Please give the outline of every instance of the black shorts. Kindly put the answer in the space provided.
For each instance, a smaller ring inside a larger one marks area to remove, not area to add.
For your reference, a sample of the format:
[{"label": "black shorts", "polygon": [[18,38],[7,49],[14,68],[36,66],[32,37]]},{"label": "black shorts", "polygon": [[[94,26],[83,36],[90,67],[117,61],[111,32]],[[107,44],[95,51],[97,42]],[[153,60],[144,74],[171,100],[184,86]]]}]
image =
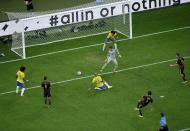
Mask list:
[{"label": "black shorts", "polygon": [[166,126],[160,128],[159,131],[169,131],[167,124]]},{"label": "black shorts", "polygon": [[28,5],[27,6],[27,11],[33,10],[34,8],[32,3]]},{"label": "black shorts", "polygon": [[50,91],[45,91],[44,93],[44,97],[51,97],[51,95]]},{"label": "black shorts", "polygon": [[182,67],[179,67],[179,70],[180,74],[184,74],[184,66],[180,66]]}]

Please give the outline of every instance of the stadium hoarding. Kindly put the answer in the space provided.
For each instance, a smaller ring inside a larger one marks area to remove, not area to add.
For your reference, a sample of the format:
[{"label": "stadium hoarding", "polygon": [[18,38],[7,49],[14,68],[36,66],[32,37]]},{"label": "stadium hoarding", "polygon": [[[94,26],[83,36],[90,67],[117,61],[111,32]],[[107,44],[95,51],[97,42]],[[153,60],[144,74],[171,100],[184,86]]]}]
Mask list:
[{"label": "stadium hoarding", "polygon": [[[76,23],[104,18],[121,15],[124,13],[128,13],[130,8],[129,3],[125,2],[127,1],[121,1],[123,2],[118,2],[90,7],[78,9],[62,12],[55,13],[46,15],[38,16],[30,18],[27,18],[20,20],[19,19],[0,23],[0,36],[3,36],[10,35],[16,32],[20,34],[23,30],[25,32],[37,30],[54,27],[71,24]],[[131,3],[131,11],[134,12],[144,11],[147,10],[161,8],[170,6],[174,6],[190,2],[190,0],[132,0]]]}]

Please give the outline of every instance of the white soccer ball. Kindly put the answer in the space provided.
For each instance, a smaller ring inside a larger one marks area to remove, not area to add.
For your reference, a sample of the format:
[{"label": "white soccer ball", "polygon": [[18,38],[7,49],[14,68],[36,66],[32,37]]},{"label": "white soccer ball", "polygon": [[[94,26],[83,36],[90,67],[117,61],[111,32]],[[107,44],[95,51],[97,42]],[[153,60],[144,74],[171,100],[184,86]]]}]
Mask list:
[{"label": "white soccer ball", "polygon": [[77,75],[82,75],[82,72],[81,71],[77,71]]}]

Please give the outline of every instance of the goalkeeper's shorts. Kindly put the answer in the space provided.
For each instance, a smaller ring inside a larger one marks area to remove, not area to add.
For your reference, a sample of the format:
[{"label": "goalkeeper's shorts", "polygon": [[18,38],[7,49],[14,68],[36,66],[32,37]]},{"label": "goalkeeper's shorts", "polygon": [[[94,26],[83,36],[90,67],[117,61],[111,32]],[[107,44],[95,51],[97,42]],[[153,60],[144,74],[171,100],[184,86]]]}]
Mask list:
[{"label": "goalkeeper's shorts", "polygon": [[106,38],[105,41],[105,43],[109,43],[110,41],[115,42],[116,41],[115,38],[111,39],[110,38]]}]

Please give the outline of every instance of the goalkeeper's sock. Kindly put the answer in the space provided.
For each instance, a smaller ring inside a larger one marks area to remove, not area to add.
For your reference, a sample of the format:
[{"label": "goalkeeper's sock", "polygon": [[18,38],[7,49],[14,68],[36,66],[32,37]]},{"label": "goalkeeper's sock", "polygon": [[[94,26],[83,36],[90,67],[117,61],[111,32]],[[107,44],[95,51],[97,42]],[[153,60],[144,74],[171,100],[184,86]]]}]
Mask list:
[{"label": "goalkeeper's sock", "polygon": [[19,90],[19,86],[17,86],[16,88],[16,92],[18,95]]},{"label": "goalkeeper's sock", "polygon": [[117,51],[118,49],[117,48],[117,44],[115,43],[114,42],[114,46]]},{"label": "goalkeeper's sock", "polygon": [[121,58],[120,52],[119,51],[117,47],[117,45],[118,44],[114,43],[114,46],[116,50],[119,57]]},{"label": "goalkeeper's sock", "polygon": [[103,46],[102,50],[104,51],[106,47],[106,43],[104,43]]},{"label": "goalkeeper's sock", "polygon": [[107,63],[105,63],[102,67],[101,72],[104,70],[107,65]]},{"label": "goalkeeper's sock", "polygon": [[117,72],[116,71],[118,67],[118,65],[115,65],[113,71],[113,72]]},{"label": "goalkeeper's sock", "polygon": [[23,96],[25,89],[26,88],[22,88],[21,92],[21,96]]}]

